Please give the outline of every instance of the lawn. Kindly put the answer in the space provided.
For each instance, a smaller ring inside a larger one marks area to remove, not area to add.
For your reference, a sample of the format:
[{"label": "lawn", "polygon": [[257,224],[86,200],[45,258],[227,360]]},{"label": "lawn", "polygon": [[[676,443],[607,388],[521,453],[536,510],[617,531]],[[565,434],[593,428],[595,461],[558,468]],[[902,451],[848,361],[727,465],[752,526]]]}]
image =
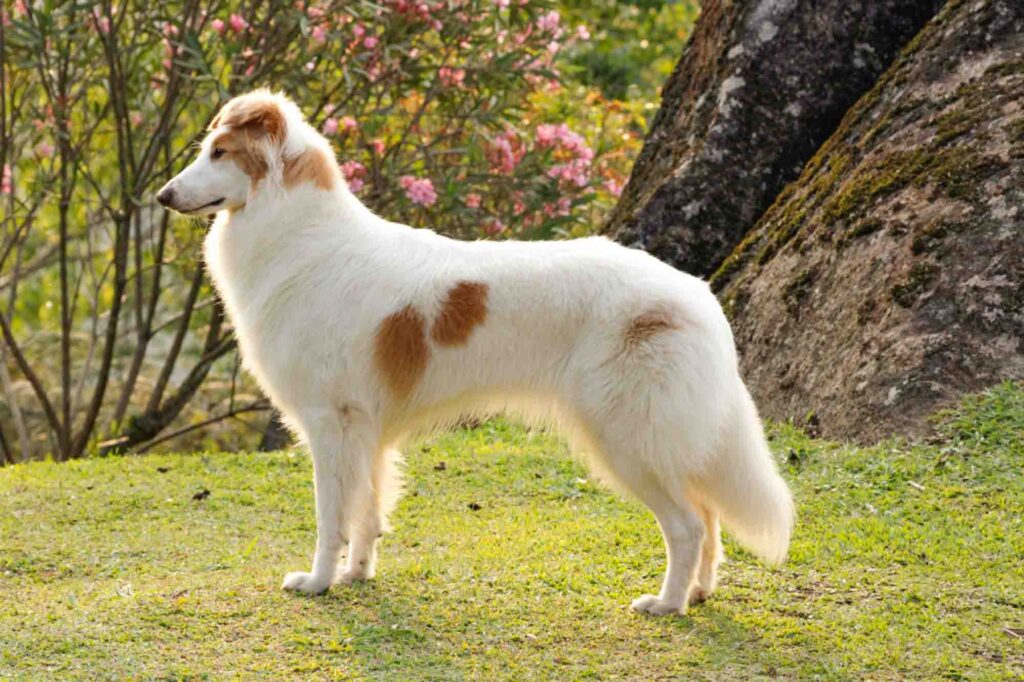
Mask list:
[{"label": "lawn", "polygon": [[664,560],[660,536],[649,513],[595,483],[555,437],[496,421],[407,447],[408,492],[394,517],[395,531],[383,539],[377,580],[314,598],[282,592],[278,583],[288,570],[307,570],[315,534],[310,462],[302,453],[160,455],[21,465],[0,469],[0,678],[215,679],[225,678],[522,679],[1022,679],[1024,671],[1024,387],[1006,384],[944,416],[935,438],[920,444],[892,442],[866,449],[814,440],[785,425],[772,426],[772,445],[798,502],[799,518],[788,564],[767,569],[729,542],[717,593],[684,617],[653,619],[628,611],[630,599],[658,588]]}]

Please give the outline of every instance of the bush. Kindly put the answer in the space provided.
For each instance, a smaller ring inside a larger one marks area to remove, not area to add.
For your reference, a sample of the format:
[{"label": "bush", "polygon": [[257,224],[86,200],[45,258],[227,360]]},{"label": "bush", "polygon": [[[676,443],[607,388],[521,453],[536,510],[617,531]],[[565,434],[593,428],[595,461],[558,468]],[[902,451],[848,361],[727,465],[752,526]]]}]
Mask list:
[{"label": "bush", "polygon": [[[607,103],[598,92],[561,83],[558,59],[587,32],[568,28],[547,0],[491,0],[314,2],[271,0],[219,2],[31,4],[17,0],[1,17],[0,201],[4,234],[0,278],[9,306],[0,317],[7,347],[0,371],[8,412],[0,415],[0,436],[12,426],[23,454],[49,452],[60,459],[79,456],[98,441],[105,450],[150,445],[173,424],[195,424],[266,407],[249,385],[238,377],[231,331],[199,265],[200,230],[171,218],[151,200],[156,189],[188,163],[215,110],[232,95],[265,85],[288,93],[335,145],[347,182],[372,208],[389,216],[461,237],[504,236],[530,238],[587,233],[618,194],[642,128],[642,104]],[[40,419],[47,429],[25,426]]]}]

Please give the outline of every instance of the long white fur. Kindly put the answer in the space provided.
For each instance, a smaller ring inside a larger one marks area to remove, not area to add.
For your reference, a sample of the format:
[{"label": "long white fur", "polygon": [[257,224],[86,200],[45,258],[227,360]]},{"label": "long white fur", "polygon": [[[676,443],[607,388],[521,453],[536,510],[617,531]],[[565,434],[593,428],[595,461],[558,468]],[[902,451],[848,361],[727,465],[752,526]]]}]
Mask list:
[{"label": "long white fur", "polygon": [[[556,423],[601,477],[650,506],[663,530],[669,567],[660,594],[637,598],[634,609],[653,614],[675,613],[712,592],[719,555],[718,518],[749,549],[771,563],[784,560],[795,516],[790,495],[771,458],[754,405],[738,373],[734,342],[726,318],[707,284],[649,256],[599,237],[557,242],[463,242],[385,220],[371,212],[340,182],[329,192],[309,183],[285,191],[281,176],[284,160],[314,145],[331,153],[329,144],[285,97],[262,92],[250,96],[273,100],[287,121],[284,144],[265,143],[271,173],[254,188],[245,174],[211,161],[208,137],[196,162],[169,183],[180,211],[228,196],[205,241],[206,263],[235,328],[245,365],[312,451],[315,471],[318,542],[311,572],[287,574],[283,587],[316,594],[334,584],[373,577],[376,540],[398,495],[397,447],[411,436],[448,423],[462,415],[510,411],[533,422]],[[406,401],[393,398],[371,361],[376,332],[383,319],[410,304],[432,321],[453,284],[465,280],[488,284],[487,317],[462,347],[443,347],[431,341],[428,369]],[[623,335],[638,314],[666,310],[678,324],[637,344],[624,344]],[[339,554],[348,540],[348,563],[339,570]]]}]

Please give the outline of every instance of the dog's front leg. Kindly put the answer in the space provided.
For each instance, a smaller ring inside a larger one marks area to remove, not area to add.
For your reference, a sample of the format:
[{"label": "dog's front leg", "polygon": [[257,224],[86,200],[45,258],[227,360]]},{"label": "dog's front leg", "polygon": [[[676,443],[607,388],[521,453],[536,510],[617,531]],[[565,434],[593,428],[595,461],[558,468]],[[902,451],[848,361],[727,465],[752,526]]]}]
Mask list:
[{"label": "dog's front leg", "polygon": [[345,540],[343,536],[343,500],[339,477],[339,465],[342,460],[345,435],[338,415],[328,411],[319,411],[299,421],[309,442],[313,457],[317,524],[317,545],[311,573],[293,572],[286,575],[282,585],[284,589],[314,594],[327,590],[334,580],[341,548]]}]

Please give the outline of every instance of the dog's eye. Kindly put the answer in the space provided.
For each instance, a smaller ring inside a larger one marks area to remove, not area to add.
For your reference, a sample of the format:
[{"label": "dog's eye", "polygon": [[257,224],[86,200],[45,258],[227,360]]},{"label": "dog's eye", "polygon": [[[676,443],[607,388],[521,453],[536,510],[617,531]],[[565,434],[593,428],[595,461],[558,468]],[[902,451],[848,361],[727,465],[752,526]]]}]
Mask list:
[{"label": "dog's eye", "polygon": [[222,157],[227,151],[222,148],[215,148],[211,155],[213,159],[218,159]]}]

